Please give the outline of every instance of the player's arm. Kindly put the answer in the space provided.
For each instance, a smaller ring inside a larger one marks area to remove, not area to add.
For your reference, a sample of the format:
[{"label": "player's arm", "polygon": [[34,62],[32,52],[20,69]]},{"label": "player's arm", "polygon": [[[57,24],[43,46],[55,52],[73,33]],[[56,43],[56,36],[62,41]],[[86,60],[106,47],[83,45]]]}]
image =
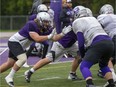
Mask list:
[{"label": "player's arm", "polygon": [[67,27],[65,27],[63,28],[61,33],[59,34],[55,34],[52,39],[53,41],[57,41],[63,37],[72,30],[72,26],[70,25]]},{"label": "player's arm", "polygon": [[78,42],[80,55],[81,55],[81,58],[83,58],[85,54],[85,49],[84,42],[85,44],[84,39],[84,37],[82,32],[78,32],[77,35]]},{"label": "player's arm", "polygon": [[37,33],[32,31],[30,32],[29,33],[30,37],[35,41],[38,42],[42,42],[46,40],[48,40],[48,35],[43,36],[45,35],[40,35]]}]

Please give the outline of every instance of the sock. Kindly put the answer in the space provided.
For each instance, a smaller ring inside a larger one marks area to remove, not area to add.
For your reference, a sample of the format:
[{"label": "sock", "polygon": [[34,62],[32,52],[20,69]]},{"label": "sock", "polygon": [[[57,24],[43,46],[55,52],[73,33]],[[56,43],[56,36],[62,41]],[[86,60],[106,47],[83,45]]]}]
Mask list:
[{"label": "sock", "polygon": [[112,76],[115,83],[116,80],[116,75],[113,68],[110,68],[110,69],[112,73]]},{"label": "sock", "polygon": [[35,71],[32,67],[30,70],[33,74]]},{"label": "sock", "polygon": [[112,72],[112,76],[115,83],[116,80],[116,76],[115,72]]},{"label": "sock", "polygon": [[113,72],[114,72],[114,69],[112,68],[109,69]]},{"label": "sock", "polygon": [[92,81],[92,79],[89,79],[85,82],[90,85],[94,85]]},{"label": "sock", "polygon": [[74,72],[70,71],[70,73],[76,74],[76,72]]},{"label": "sock", "polygon": [[12,78],[13,78],[15,73],[17,72],[12,68],[10,72],[7,77]]},{"label": "sock", "polygon": [[110,79],[108,80],[109,84],[113,83],[113,79]]},{"label": "sock", "polygon": [[113,79],[109,79],[108,81],[110,86],[113,87],[114,86],[114,82]]}]

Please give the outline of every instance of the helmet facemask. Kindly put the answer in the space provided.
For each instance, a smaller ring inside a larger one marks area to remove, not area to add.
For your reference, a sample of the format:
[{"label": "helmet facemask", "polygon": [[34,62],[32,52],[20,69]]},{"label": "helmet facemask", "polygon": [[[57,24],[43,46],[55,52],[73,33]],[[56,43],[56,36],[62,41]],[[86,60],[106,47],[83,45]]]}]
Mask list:
[{"label": "helmet facemask", "polygon": [[102,6],[99,13],[102,14],[113,14],[114,12],[114,11],[113,7],[109,4],[106,4]]},{"label": "helmet facemask", "polygon": [[52,21],[49,14],[46,12],[42,12],[38,13],[36,18],[37,18],[38,21],[40,26],[46,29],[51,27],[51,21]]}]

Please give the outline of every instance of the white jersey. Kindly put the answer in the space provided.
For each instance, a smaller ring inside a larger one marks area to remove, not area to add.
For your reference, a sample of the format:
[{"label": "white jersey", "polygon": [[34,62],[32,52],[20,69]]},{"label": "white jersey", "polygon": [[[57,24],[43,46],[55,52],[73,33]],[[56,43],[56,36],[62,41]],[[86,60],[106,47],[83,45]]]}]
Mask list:
[{"label": "white jersey", "polygon": [[31,46],[29,45],[33,42],[31,41],[27,38],[22,36],[17,32],[17,33],[10,37],[9,40],[9,41],[14,42],[19,42],[23,48],[24,50],[29,46]]},{"label": "white jersey", "polygon": [[97,19],[98,19],[98,20],[101,24],[108,35],[109,35],[112,39],[115,34],[116,36],[116,15],[112,14],[101,14],[103,15],[99,15]]},{"label": "white jersey", "polygon": [[107,35],[105,31],[104,31],[102,27],[95,17],[81,17],[83,18],[79,18],[74,21],[72,25],[74,33],[77,34],[77,32],[82,32],[84,36],[85,42],[85,44],[87,47],[90,46],[94,38],[99,35]]},{"label": "white jersey", "polygon": [[[53,44],[51,50],[52,51],[56,52],[55,53],[55,56],[54,61],[56,62],[60,60],[66,52],[67,53],[68,53],[74,57],[80,56],[79,55],[78,51],[79,51],[77,42],[74,43],[71,47],[67,48],[65,48],[57,41],[58,42],[53,42]],[[53,61],[53,57],[50,51],[46,56],[48,58],[49,58],[50,61]]]},{"label": "white jersey", "polygon": [[49,9],[48,11],[48,15],[49,14],[52,21],[50,22],[52,22],[51,25],[53,26],[54,15],[54,11],[51,9]]},{"label": "white jersey", "polygon": [[51,18],[54,19],[54,11],[51,9],[49,9],[48,12]]}]

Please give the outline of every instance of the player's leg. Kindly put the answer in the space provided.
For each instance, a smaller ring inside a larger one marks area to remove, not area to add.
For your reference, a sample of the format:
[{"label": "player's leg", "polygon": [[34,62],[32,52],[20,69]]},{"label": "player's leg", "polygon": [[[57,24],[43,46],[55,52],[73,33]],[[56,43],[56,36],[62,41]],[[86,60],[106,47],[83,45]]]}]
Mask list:
[{"label": "player's leg", "polygon": [[114,69],[114,67],[111,61],[111,59],[108,64],[108,66],[110,69],[112,73],[113,79],[116,83],[116,75]]},{"label": "player's leg", "polygon": [[[109,61],[112,55],[114,46],[112,42],[108,41],[107,41],[102,42],[106,44],[104,44],[104,49],[105,49],[103,53],[102,58],[100,58],[99,63],[100,69],[102,72],[102,74],[106,80],[107,80],[109,84],[106,86],[104,87],[115,87],[113,78],[112,71],[110,69],[108,65],[109,64],[112,64],[110,60],[110,63]],[[106,46],[105,47],[105,45],[106,45]],[[110,66],[111,66],[112,65],[110,65]]]},{"label": "player's leg", "polygon": [[18,59],[13,66],[13,67],[10,72],[5,78],[6,81],[9,86],[14,87],[14,83],[13,80],[15,73],[21,68],[19,67],[23,67],[22,66],[26,61],[27,58],[25,53],[21,54],[17,56]]},{"label": "player's leg", "polygon": [[103,53],[105,50],[104,46],[103,48],[104,44],[102,42],[98,42],[100,43],[97,43],[89,47],[86,52],[84,57],[83,58],[82,63],[81,61],[80,69],[83,76],[86,82],[86,87],[95,87],[93,81],[92,72],[91,74],[90,68],[95,64],[98,62],[99,58],[101,58],[101,56],[105,53]]},{"label": "player's leg", "polygon": [[79,65],[78,62],[79,60],[74,58],[73,62],[72,60],[72,65],[71,70],[69,74],[68,79],[75,80],[82,80],[81,77],[80,79],[76,73],[76,71]]},{"label": "player's leg", "polygon": [[78,50],[78,45],[76,43],[74,44],[69,48],[68,47],[67,52],[71,55],[72,55],[73,58],[74,56],[74,61],[73,59],[71,69],[69,74],[68,79],[75,80],[80,80],[82,79],[78,77],[76,73],[77,68],[78,68],[80,63],[79,62],[81,58],[80,57]]},{"label": "player's leg", "polygon": [[44,58],[40,60],[39,60],[32,68],[24,72],[26,73],[24,73],[26,81],[29,83],[30,81],[31,76],[35,71],[48,64],[52,61],[48,59],[50,58]]},{"label": "player's leg", "polygon": [[[111,71],[113,79],[116,85],[116,73],[115,75],[114,67],[111,60],[113,59],[110,59],[108,65],[108,66]],[[107,82],[106,83],[104,86],[105,87],[110,84]]]},{"label": "player's leg", "polygon": [[[25,51],[23,50],[22,46],[18,42],[10,42],[9,40],[8,45],[9,46],[9,57],[13,58],[14,60],[17,60],[13,66],[9,74],[5,77],[5,79],[8,85],[12,87],[14,87],[14,82],[13,82],[13,79],[16,72],[20,69],[20,67],[22,67],[23,64],[26,62],[27,58]],[[16,48],[13,47],[16,47]],[[16,48],[18,48],[16,49]]]},{"label": "player's leg", "polygon": [[10,58],[9,59],[8,57],[7,62],[3,63],[0,67],[0,73],[3,73],[4,72],[13,66],[16,61],[14,59]]},{"label": "player's leg", "polygon": [[[46,58],[44,58],[38,61],[32,68],[28,70],[24,73],[26,81],[29,82],[30,82],[31,75],[37,70],[48,64],[53,61],[57,61],[57,59],[56,58],[63,55],[59,54],[62,53],[59,49],[59,46],[55,43],[57,42],[54,42],[50,52],[48,52],[48,55],[47,53]],[[58,60],[59,60],[59,59],[58,58]]]},{"label": "player's leg", "polygon": [[42,53],[43,53],[42,58],[46,58],[45,57],[48,51],[49,44],[42,44],[44,45]]}]

